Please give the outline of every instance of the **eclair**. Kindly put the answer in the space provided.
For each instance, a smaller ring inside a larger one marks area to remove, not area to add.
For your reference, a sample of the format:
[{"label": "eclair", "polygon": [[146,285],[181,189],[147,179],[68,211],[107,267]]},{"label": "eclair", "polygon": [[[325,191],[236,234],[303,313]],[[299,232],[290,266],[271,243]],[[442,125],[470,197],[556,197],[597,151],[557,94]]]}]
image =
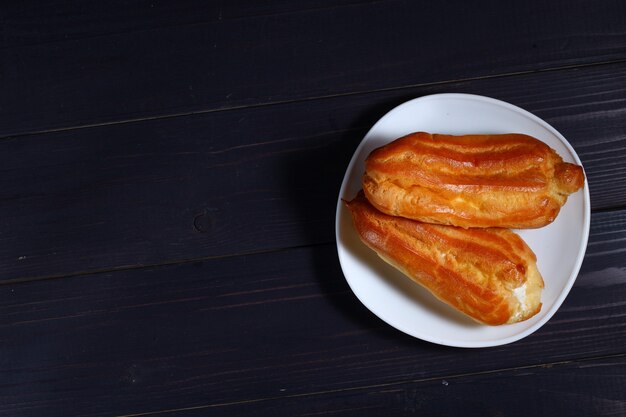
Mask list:
[{"label": "eclair", "polygon": [[353,200],[345,203],[351,213],[354,225],[363,243],[377,253],[381,258],[430,291],[435,297],[480,323],[495,325],[520,322],[538,313],[541,308],[541,294],[544,284],[536,265],[536,258],[533,252],[519,236],[510,230],[497,228],[471,229],[426,223],[385,214],[377,210],[360,191]]},{"label": "eclair", "polygon": [[537,228],[552,223],[570,194],[580,189],[585,184],[582,166],[565,162],[554,150],[539,140],[524,134],[478,135],[453,136],[419,132],[405,136],[375,150],[366,159],[362,185],[367,198],[376,208],[388,214],[431,223],[468,227]]}]

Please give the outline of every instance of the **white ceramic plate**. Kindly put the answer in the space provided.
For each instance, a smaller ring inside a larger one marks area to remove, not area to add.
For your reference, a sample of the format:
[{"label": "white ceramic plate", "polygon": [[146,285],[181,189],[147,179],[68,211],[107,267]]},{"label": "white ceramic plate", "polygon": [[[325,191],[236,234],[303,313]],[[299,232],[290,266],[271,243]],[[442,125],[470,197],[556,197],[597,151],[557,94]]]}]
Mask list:
[{"label": "white ceramic plate", "polygon": [[583,190],[571,195],[555,221],[544,228],[517,231],[537,255],[539,269],[546,283],[542,295],[543,310],[529,320],[511,325],[491,326],[479,324],[437,300],[424,289],[387,264],[361,242],[353,227],[351,217],[340,199],[352,199],[360,189],[365,159],[372,150],[406,134],[417,131],[447,134],[481,134],[524,133],[542,140],[559,153],[564,160],[582,165],[577,155],[565,138],[546,122],[522,109],[502,101],[480,96],[464,94],[439,94],[413,99],[393,109],[375,124],[358,147],[348,167],[340,191],[336,215],[336,235],[339,258],[345,276],[352,290],[365,306],[388,324],[412,336],[438,344],[461,347],[488,347],[514,342],[534,332],[549,320],[561,305],[575,281],[586,250],[590,223],[590,205],[589,190],[586,180]]}]

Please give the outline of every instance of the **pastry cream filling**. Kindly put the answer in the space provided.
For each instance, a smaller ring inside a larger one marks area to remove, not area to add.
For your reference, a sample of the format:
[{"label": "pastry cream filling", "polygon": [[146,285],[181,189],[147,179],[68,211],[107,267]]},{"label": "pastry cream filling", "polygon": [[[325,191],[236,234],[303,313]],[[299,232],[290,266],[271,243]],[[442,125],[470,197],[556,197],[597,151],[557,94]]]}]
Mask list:
[{"label": "pastry cream filling", "polygon": [[512,317],[512,321],[516,321],[520,320],[527,308],[527,283],[513,290],[513,295],[519,303],[519,307],[515,311]]},{"label": "pastry cream filling", "polygon": [[526,293],[527,285],[525,284],[515,289],[514,288],[513,293],[514,295],[517,299],[521,306],[524,310],[527,308],[526,303]]}]

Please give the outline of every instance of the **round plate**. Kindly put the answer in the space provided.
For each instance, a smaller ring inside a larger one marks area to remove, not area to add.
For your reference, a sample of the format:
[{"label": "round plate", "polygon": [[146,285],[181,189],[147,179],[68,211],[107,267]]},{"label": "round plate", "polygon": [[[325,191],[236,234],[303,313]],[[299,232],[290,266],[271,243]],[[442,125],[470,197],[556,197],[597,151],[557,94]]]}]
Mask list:
[{"label": "round plate", "polygon": [[586,181],[583,190],[571,195],[555,221],[542,229],[516,230],[536,254],[538,267],[545,281],[541,311],[529,320],[511,325],[491,326],[479,324],[439,301],[426,290],[386,263],[362,243],[353,227],[351,216],[340,199],[352,199],[361,187],[361,178],[364,171],[364,160],[371,151],[397,138],[416,131],[455,135],[480,134],[524,133],[540,139],[558,152],[564,160],[582,165],[577,155],[565,138],[546,122],[526,111],[508,103],[486,97],[464,94],[439,94],[414,99],[395,108],[376,123],[357,148],[345,175],[338,199],[336,217],[336,233],[339,258],[346,279],[353,292],[366,307],[387,323],[407,334],[437,344],[461,347],[488,347],[514,342],[534,332],[550,319],[564,301],[578,274],[586,249],[590,224],[590,202],[588,185]]}]

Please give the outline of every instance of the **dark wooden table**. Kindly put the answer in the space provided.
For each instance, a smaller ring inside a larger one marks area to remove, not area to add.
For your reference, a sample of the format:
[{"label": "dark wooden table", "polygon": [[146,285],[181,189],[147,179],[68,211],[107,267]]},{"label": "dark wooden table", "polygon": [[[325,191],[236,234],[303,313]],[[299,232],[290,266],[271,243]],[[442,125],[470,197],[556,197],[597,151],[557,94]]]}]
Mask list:
[{"label": "dark wooden table", "polygon": [[[304,415],[362,416],[491,416],[626,415],[626,3],[619,0],[430,2],[334,0],[301,1],[24,1],[6,2],[0,6],[0,414],[4,416],[281,416]],[[336,254],[334,226],[337,193],[349,159],[366,132],[384,113],[408,99],[443,92],[473,93],[501,99],[527,109],[552,124],[572,143],[587,170],[592,202],[591,234],[584,263],[573,289],[555,316],[535,334],[513,344],[483,349],[461,349],[430,344],[392,329],[361,305],[345,282]]]}]

